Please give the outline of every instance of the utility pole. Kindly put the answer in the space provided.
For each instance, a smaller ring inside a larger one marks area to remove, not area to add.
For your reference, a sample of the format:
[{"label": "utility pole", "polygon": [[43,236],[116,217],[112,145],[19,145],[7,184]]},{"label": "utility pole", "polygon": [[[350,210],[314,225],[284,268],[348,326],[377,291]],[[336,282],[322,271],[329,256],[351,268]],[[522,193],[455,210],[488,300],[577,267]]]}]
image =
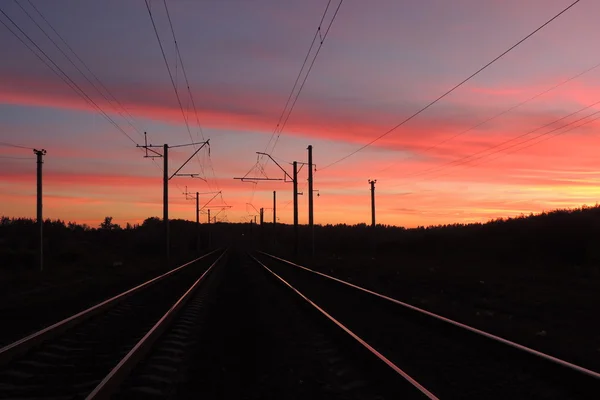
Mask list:
[{"label": "utility pole", "polygon": [[297,257],[298,253],[298,243],[299,239],[298,230],[298,187],[297,172],[298,174],[297,167],[297,161],[293,161],[293,208],[294,208],[293,212],[294,234],[294,253]]},{"label": "utility pole", "polygon": [[208,222],[210,225],[211,220],[210,211],[210,209],[207,210],[208,214]]},{"label": "utility pole", "polygon": [[374,228],[376,224],[375,213],[375,186],[376,180],[370,180],[368,181],[371,187],[371,221],[372,219],[371,226]]},{"label": "utility pole", "polygon": [[[165,251],[165,264],[168,268],[169,266],[171,247],[169,228],[169,181],[176,176],[188,176],[192,178],[198,178],[198,174],[179,174],[182,168],[186,166],[189,161],[201,150],[206,146],[210,145],[208,140],[204,142],[184,144],[174,146],[170,146],[166,143],[162,145],[163,153],[161,154],[157,151],[152,149],[162,146],[156,146],[147,143],[149,142],[145,131],[144,134],[144,146],[135,145],[146,150],[146,154],[143,158],[152,158],[163,157],[163,219],[165,235],[165,242],[166,246]],[[169,176],[169,148],[177,147],[196,146],[197,144],[201,145],[192,154],[174,173]]]},{"label": "utility pole", "polygon": [[[139,148],[144,148],[146,152],[144,158],[154,158],[163,157],[163,218],[166,248],[165,251],[165,265],[169,268],[170,260],[170,235],[169,226],[168,203],[168,183],[174,176],[188,176],[197,179],[199,174],[179,174],[179,171],[205,146],[209,145],[209,141],[170,146],[167,144],[162,144],[163,152],[162,154],[152,148],[162,147],[157,145],[148,144],[146,132],[144,132],[144,137],[145,141],[144,145],[135,145]],[[200,145],[192,154],[174,173],[169,176],[168,167],[168,149],[178,147],[195,146]]]},{"label": "utility pole", "polygon": [[163,168],[163,214],[164,228],[166,244],[166,258],[165,262],[167,267],[169,267],[170,255],[170,235],[169,226],[168,203],[168,183],[169,179],[168,174],[168,150],[169,146],[165,143],[163,146],[163,159],[164,163]]},{"label": "utility pole", "polygon": [[[195,196],[187,190],[187,185],[184,194],[187,200],[195,200],[196,205],[195,206],[196,228],[197,246],[197,251],[200,252],[200,217],[201,211],[211,203],[217,196],[221,194],[221,191],[206,192],[200,193],[196,191]],[[206,203],[201,207],[199,202],[200,198],[200,195],[207,195],[210,194],[214,194],[214,196]],[[223,209],[232,207],[230,206],[225,206],[221,205],[216,207]],[[210,223],[210,216],[209,221]]]},{"label": "utility pole", "polygon": [[38,150],[34,149],[33,151],[37,157],[37,221],[39,229],[39,255],[40,271],[43,271],[43,226],[42,203],[42,173],[43,157],[46,153],[46,149]]},{"label": "utility pole", "polygon": [[307,149],[308,151],[308,164],[309,168],[308,173],[308,210],[309,216],[308,218],[311,237],[311,253],[314,258],[315,253],[314,230],[314,219],[313,188],[313,173],[312,150],[312,145],[309,145]]},{"label": "utility pole", "polygon": [[200,230],[199,223],[200,225],[199,218],[200,213],[199,200],[199,192],[196,192],[196,243],[197,253],[201,252],[200,251]]},{"label": "utility pole", "polygon": [[275,227],[276,223],[276,191],[273,191],[273,224]]},{"label": "utility pole", "polygon": [[260,225],[263,226],[264,220],[264,208],[260,208]]},{"label": "utility pole", "polygon": [[[256,153],[267,157],[285,174],[283,178],[253,177],[247,177],[248,173],[245,177],[235,177],[232,179],[237,179],[243,181],[250,182],[263,181],[276,181],[293,182],[294,216],[294,251],[297,256],[298,253],[298,243],[299,239],[298,230],[298,195],[302,193],[298,193],[298,182],[297,178],[298,174],[298,162],[296,161],[292,162],[293,168],[293,174],[291,177],[288,173],[270,154],[261,152]],[[276,206],[274,205],[274,221],[276,221]],[[274,203],[276,196],[274,192]],[[306,165],[306,163],[301,163],[302,165]],[[256,222],[256,215],[255,217],[255,224]]]}]

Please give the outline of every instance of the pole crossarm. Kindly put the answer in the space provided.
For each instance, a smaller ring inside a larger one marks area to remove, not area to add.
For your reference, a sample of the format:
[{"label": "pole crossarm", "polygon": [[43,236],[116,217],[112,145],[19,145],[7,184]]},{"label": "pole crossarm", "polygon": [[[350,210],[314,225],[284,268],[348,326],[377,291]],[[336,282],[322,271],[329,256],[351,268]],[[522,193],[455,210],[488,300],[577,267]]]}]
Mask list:
[{"label": "pole crossarm", "polygon": [[[152,146],[140,145],[136,145],[137,148],[144,148],[146,151],[146,155],[144,155],[144,158],[159,158],[164,156],[151,148],[154,147],[160,147],[158,146]],[[148,155],[148,151],[151,151],[149,152],[154,153],[154,155]]]},{"label": "pole crossarm", "polygon": [[253,178],[239,177],[235,177],[232,179],[240,180],[244,182],[264,181],[282,181],[285,179],[283,178]]},{"label": "pole crossarm", "polygon": [[208,141],[202,142],[195,142],[187,144],[176,145],[168,146],[171,148],[185,147],[198,145],[202,145],[203,146],[199,148],[201,149],[205,145],[210,145],[209,143],[210,139],[206,140]]},{"label": "pole crossarm", "polygon": [[191,173],[189,174],[177,174],[173,176],[177,176],[182,177],[186,176],[191,178],[200,179],[206,182],[206,179],[201,177],[200,177],[198,173]]},{"label": "pole crossarm", "polygon": [[[156,148],[162,147],[164,146],[148,145],[147,136],[147,132],[144,132],[144,145],[136,145],[137,148],[141,148],[145,149],[145,154],[144,158],[159,158],[164,156],[152,148]],[[155,155],[148,155],[148,151],[149,151]]]},{"label": "pole crossarm", "polygon": [[203,147],[209,144],[209,143],[208,139],[207,141],[199,143],[193,143],[188,145],[170,146],[168,146],[172,148],[175,147],[181,147],[198,144],[202,144],[199,148],[195,150],[193,154],[167,179],[171,180],[174,176],[176,176],[181,169],[200,151]]},{"label": "pole crossarm", "polygon": [[293,181],[293,179],[281,165],[274,159],[273,158],[270,154],[262,152],[256,152],[256,154],[267,156],[270,159],[284,172],[284,179],[282,180],[285,180],[285,176],[286,177]]}]

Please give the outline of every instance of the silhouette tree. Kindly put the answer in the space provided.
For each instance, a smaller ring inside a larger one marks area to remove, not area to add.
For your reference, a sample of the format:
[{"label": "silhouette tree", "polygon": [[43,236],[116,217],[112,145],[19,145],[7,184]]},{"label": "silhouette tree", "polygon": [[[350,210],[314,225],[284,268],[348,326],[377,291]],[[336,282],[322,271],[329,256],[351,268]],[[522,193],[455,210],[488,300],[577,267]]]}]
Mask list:
[{"label": "silhouette tree", "polygon": [[116,230],[120,229],[120,226],[117,224],[113,224],[112,221],[113,217],[109,216],[108,216],[103,220],[105,221],[100,224],[100,228],[104,230]]}]

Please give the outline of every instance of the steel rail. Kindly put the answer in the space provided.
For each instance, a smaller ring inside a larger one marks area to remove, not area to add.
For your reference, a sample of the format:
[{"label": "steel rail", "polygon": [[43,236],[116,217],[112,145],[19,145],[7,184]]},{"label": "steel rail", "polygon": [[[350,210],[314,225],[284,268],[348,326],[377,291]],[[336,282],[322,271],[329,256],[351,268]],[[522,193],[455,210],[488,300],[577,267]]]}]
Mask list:
[{"label": "steel rail", "polygon": [[87,400],[110,399],[120,385],[139,361],[148,353],[152,346],[161,335],[166,331],[177,314],[187,303],[196,290],[199,285],[224,256],[228,252],[227,248],[211,265],[173,305],[160,319],[128,353],[105,377],[86,398]]},{"label": "steel rail", "polygon": [[126,297],[147,287],[173,274],[194,263],[211,255],[221,249],[217,249],[182,265],[147,281],[117,295],[62,320],[27,336],[8,345],[0,349],[0,366],[5,365],[16,357],[25,353],[33,347],[49,339],[54,338],[68,329],[113,306]]},{"label": "steel rail", "polygon": [[250,257],[285,285],[292,290],[303,299],[312,306],[324,316],[344,331],[371,353],[393,370],[430,400],[438,400],[440,399],[408,374],[396,365],[390,360],[343,324],[328,313],[318,305],[280,276],[270,269],[263,263],[252,255]]},{"label": "steel rail", "polygon": [[594,371],[569,362],[511,341],[484,331],[434,313],[376,292],[317,271],[311,269],[262,251],[257,251],[260,253],[274,259],[290,265],[324,277],[337,282],[402,306],[416,312],[423,314],[459,328],[463,329],[484,337],[538,357],[558,365],[600,380],[600,373]]}]

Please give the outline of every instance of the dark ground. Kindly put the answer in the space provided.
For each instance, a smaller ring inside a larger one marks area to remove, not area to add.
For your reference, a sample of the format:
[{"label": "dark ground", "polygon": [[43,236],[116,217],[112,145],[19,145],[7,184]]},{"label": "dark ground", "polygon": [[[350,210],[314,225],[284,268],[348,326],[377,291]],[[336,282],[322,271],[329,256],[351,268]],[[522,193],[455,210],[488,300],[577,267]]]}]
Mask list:
[{"label": "dark ground", "polygon": [[[454,226],[412,230],[378,227],[374,232],[367,226],[316,227],[317,255],[314,259],[308,256],[296,258],[302,264],[389,295],[396,298],[600,372],[600,321],[597,317],[600,301],[597,290],[600,285],[600,208],[558,212],[533,217],[465,226]],[[122,290],[160,270],[158,256],[146,259],[143,263],[128,262],[123,269],[108,267],[91,269],[80,263],[78,268],[57,269],[41,274],[34,270],[11,270],[0,268],[0,315],[4,323],[0,339],[3,344],[35,326],[40,327],[104,297]],[[246,241],[253,242],[253,247],[262,248],[285,258],[291,258],[291,226],[277,226],[276,233],[267,225],[263,230],[238,223],[222,231],[222,238],[240,237],[244,232]],[[301,249],[306,250],[309,237],[305,228],[301,227]],[[100,247],[95,254],[102,254]]]},{"label": "dark ground", "polygon": [[538,265],[505,265],[488,260],[476,261],[445,260],[434,255],[427,258],[412,259],[399,256],[371,257],[337,255],[299,261],[304,265],[419,307],[467,324],[596,371],[600,371],[600,320],[596,317],[600,304],[597,288],[600,284],[600,277],[596,270],[550,270]]}]

